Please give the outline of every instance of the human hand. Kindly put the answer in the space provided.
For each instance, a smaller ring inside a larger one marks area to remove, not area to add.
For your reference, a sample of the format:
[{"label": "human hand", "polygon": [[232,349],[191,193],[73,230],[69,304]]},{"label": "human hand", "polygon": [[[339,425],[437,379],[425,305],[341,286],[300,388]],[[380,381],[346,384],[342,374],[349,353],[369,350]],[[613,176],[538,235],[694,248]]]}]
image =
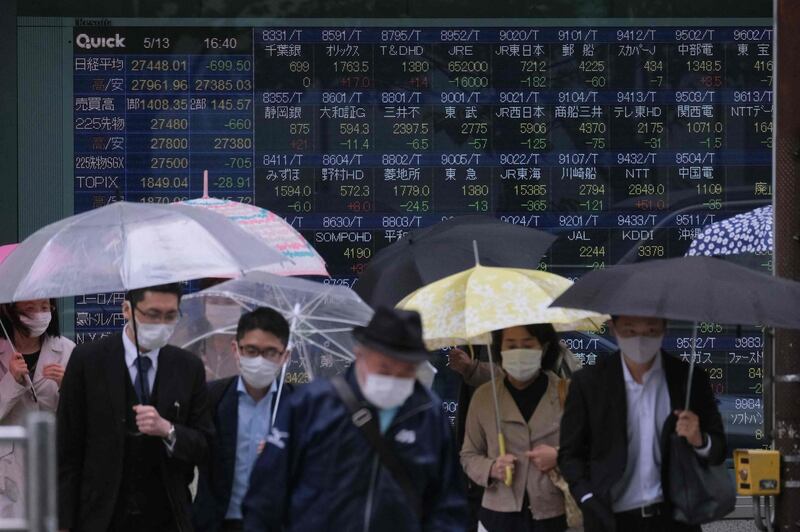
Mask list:
[{"label": "human hand", "polygon": [[160,416],[158,412],[154,406],[146,405],[136,405],[132,407],[136,414],[136,421],[138,429],[143,434],[165,438],[170,434],[171,423]]},{"label": "human hand", "polygon": [[687,410],[680,411],[676,410],[674,413],[678,418],[676,426],[676,432],[679,436],[683,436],[693,447],[701,447],[703,443],[703,437],[700,428],[699,418],[694,412]]},{"label": "human hand", "polygon": [[540,471],[546,472],[556,467],[558,452],[556,448],[546,445],[538,445],[526,453],[529,458]]},{"label": "human hand", "polygon": [[24,384],[25,377],[29,375],[29,371],[26,363],[21,353],[15,352],[12,356],[9,366],[9,370],[16,381],[20,384]]},{"label": "human hand", "polygon": [[449,367],[463,376],[472,366],[472,360],[468,354],[462,350],[457,348],[453,348],[447,352],[448,360],[448,365]]},{"label": "human hand", "polygon": [[505,481],[506,475],[506,467],[510,467],[513,474],[514,464],[517,458],[511,454],[506,454],[497,458],[492,465],[490,472],[490,477],[500,481]]},{"label": "human hand", "polygon": [[42,373],[43,377],[55,381],[60,389],[61,384],[64,374],[64,367],[59,364],[52,363],[44,366]]}]

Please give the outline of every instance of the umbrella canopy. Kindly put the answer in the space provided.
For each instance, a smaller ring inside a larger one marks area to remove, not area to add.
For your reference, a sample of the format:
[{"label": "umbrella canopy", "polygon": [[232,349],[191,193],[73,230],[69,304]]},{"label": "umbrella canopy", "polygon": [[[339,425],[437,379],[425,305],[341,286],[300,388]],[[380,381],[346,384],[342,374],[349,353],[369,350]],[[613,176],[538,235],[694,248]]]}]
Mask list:
[{"label": "umbrella canopy", "polygon": [[474,266],[473,242],[476,241],[481,251],[481,260],[485,265],[533,269],[537,267],[539,260],[556,239],[554,235],[538,230],[503,222],[492,217],[476,215],[452,218],[435,225],[417,230],[379,252],[370,263],[355,286],[355,290],[374,307],[382,305],[393,306],[411,292],[425,285]]},{"label": "umbrella canopy", "polygon": [[5,302],[125,290],[204,277],[239,275],[247,271],[285,260],[282,255],[222,216],[205,210],[184,206],[164,206],[123,202],[117,203],[69,217],[44,227],[24,240],[0,266],[0,302]]},{"label": "umbrella canopy", "polygon": [[477,344],[490,344],[492,331],[514,326],[538,323],[552,323],[557,330],[598,330],[609,317],[591,312],[549,308],[553,300],[573,284],[571,280],[544,271],[478,266],[445,278],[419,289],[408,296],[398,304],[399,308],[418,311],[422,316],[424,338],[429,349],[468,343]]},{"label": "umbrella canopy", "polygon": [[251,205],[233,201],[210,198],[207,194],[207,171],[205,181],[206,192],[202,198],[180,202],[186,205],[203,208],[223,215],[266,243],[270,247],[280,252],[289,260],[270,264],[261,269],[280,275],[308,275],[329,276],[323,259],[303,236],[281,217],[270,211]]},{"label": "umbrella canopy", "polygon": [[764,254],[771,252],[774,248],[773,231],[774,219],[772,206],[764,206],[706,226],[692,242],[686,255],[704,255],[708,256],[741,254],[745,253]]},{"label": "umbrella canopy", "polygon": [[8,244],[6,245],[0,246],[0,263],[2,263],[10,254],[16,248],[18,244]]},{"label": "umbrella canopy", "polygon": [[[352,351],[354,343],[351,332],[353,327],[367,324],[372,315],[372,309],[347,287],[327,284],[296,278],[279,276],[260,271],[256,271],[184,297],[182,304],[183,316],[170,342],[192,350],[197,343],[218,335],[234,335],[241,314],[259,307],[270,307],[281,313],[291,325],[292,358],[312,379],[318,376],[329,376],[342,372],[354,359]],[[214,354],[229,359],[217,361],[213,369],[215,379],[236,374],[236,366],[229,361],[233,357],[227,345],[224,353]],[[210,316],[209,305],[226,303],[237,310],[221,316]],[[218,375],[215,368],[226,368]]]},{"label": "umbrella canopy", "polygon": [[553,307],[583,309],[615,315],[646,316],[697,322],[714,322],[722,324],[757,325],[787,328],[800,328],[800,315],[797,311],[797,303],[800,299],[800,283],[774,277],[725,261],[709,257],[688,256],[673,259],[655,260],[619,266],[593,271],[584,276],[553,303]]}]

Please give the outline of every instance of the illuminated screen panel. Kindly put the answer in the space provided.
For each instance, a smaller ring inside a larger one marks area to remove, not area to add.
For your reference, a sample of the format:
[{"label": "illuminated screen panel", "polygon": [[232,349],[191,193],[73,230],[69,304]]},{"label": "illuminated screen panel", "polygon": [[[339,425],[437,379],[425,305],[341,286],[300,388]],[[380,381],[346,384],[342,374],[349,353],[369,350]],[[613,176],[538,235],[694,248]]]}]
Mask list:
[{"label": "illuminated screen panel", "polygon": [[[122,199],[162,204],[201,196],[203,170],[210,170],[209,195],[254,204],[281,214],[309,240],[326,259],[333,282],[353,286],[373,255],[409,231],[455,215],[488,213],[512,223],[543,229],[562,236],[539,267],[571,277],[619,262],[683,255],[701,226],[771,202],[772,29],[762,22],[732,26],[709,24],[656,25],[626,21],[617,26],[606,20],[602,26],[481,23],[362,26],[340,21],[325,26],[213,27],[75,27],[73,35],[74,206],[76,213]],[[762,340],[760,333],[702,324],[698,357],[719,396],[733,445],[754,445],[762,438],[761,382]],[[86,297],[77,302],[79,341],[119,327],[122,316],[106,311],[119,295]],[[565,335],[566,342],[587,365],[614,347],[603,336]],[[691,332],[676,327],[668,339],[667,348],[688,358]],[[453,374],[437,383],[446,410],[454,416]],[[755,259],[767,267],[770,256]]]}]

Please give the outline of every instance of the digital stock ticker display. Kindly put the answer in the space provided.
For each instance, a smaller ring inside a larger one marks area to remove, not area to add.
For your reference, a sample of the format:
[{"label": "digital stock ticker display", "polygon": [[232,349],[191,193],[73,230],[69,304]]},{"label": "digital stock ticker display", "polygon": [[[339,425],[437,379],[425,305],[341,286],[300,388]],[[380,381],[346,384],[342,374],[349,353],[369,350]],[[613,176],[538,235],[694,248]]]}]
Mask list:
[{"label": "digital stock ticker display", "polygon": [[[765,25],[649,25],[626,21],[615,27],[606,20],[603,26],[470,24],[364,25],[338,21],[326,26],[212,27],[76,27],[73,36],[74,208],[77,213],[121,199],[164,204],[201,196],[203,170],[210,171],[210,196],[254,204],[280,214],[306,237],[327,261],[332,283],[354,286],[372,256],[407,232],[461,214],[492,214],[508,222],[553,232],[561,237],[538,267],[572,278],[616,263],[683,255],[700,227],[771,202],[772,84],[772,28]],[[763,343],[761,333],[705,323],[699,330],[697,362],[706,370],[717,393],[732,443],[763,444],[761,390]],[[121,326],[117,295],[77,298],[77,340],[87,340]],[[565,342],[587,365],[615,347],[605,336],[566,334]],[[689,359],[691,330],[674,328],[665,347]],[[455,400],[444,387],[444,409],[455,416]]]}]

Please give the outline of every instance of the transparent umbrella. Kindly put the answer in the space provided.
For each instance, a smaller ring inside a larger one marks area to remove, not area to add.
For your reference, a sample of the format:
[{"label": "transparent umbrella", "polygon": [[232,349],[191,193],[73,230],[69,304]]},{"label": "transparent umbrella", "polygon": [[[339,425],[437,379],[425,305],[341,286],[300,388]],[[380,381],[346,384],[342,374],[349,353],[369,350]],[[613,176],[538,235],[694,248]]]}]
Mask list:
[{"label": "transparent umbrella", "polygon": [[[68,217],[38,230],[23,241],[0,264],[0,303],[126,290],[205,277],[232,276],[287,259],[266,244],[219,214],[186,206],[166,206],[119,202],[101,208]],[[137,341],[137,365],[141,364]],[[142,398],[148,394],[142,389]]]},{"label": "transparent umbrella", "polygon": [[[351,333],[353,327],[367,324],[373,311],[358,295],[347,287],[333,285],[256,271],[185,297],[182,304],[183,316],[170,342],[196,352],[200,343],[208,347],[209,342],[220,336],[227,337],[225,341],[218,342],[213,352],[202,353],[210,378],[221,378],[235,374],[238,370],[227,340],[234,336],[240,315],[259,307],[270,307],[281,313],[291,325],[290,346],[292,350],[292,361],[286,377],[289,382],[304,382],[306,373],[308,379],[337,374],[345,370],[354,359],[352,351],[354,343]],[[228,306],[227,312],[219,312],[221,306]]]},{"label": "transparent umbrella", "polygon": [[118,202],[102,208],[71,216],[40,229],[24,240],[0,265],[0,302],[62,297],[132,289],[199,278],[233,276],[288,259],[262,241],[219,214],[187,206],[165,206]]}]

